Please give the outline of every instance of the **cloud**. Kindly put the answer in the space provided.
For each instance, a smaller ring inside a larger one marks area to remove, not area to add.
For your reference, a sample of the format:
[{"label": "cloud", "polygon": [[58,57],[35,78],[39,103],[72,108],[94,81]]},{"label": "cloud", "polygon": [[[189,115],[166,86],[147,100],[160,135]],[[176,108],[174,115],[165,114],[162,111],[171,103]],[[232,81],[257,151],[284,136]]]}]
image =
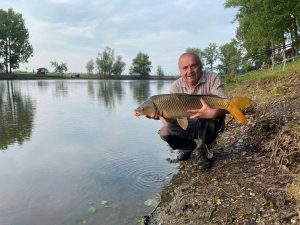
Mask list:
[{"label": "cloud", "polygon": [[214,42],[220,45],[228,42],[235,36],[235,25],[230,22],[234,19],[235,10],[224,10],[224,0],[168,0],[164,1],[158,0],[147,1],[133,0],[47,0],[33,0],[29,2],[24,0],[1,0],[0,7],[6,9],[10,7],[22,14],[29,31],[30,39],[34,49],[34,57],[23,67],[34,68],[53,60],[61,61],[65,60],[71,72],[85,72],[85,65],[91,58],[95,59],[98,53],[108,46],[115,50],[116,55],[121,55],[127,64],[127,72],[134,57],[140,51],[149,54],[153,67],[153,73],[156,69],[157,65],[161,65],[167,73],[177,74],[177,57],[188,47],[205,48],[210,43]]}]

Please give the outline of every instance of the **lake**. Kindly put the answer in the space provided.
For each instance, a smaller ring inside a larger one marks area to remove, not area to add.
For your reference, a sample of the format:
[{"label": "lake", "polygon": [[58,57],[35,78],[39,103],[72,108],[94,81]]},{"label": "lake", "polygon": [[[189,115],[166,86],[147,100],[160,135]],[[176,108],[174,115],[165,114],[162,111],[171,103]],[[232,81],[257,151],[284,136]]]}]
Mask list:
[{"label": "lake", "polygon": [[158,195],[164,187],[170,183],[172,176],[176,171],[176,164],[171,164],[165,159],[175,157],[165,142],[161,140],[157,132],[163,124],[159,121],[151,120],[144,117],[138,118],[133,115],[133,109],[150,96],[155,94],[168,93],[172,81],[110,81],[88,80],[38,80],[20,81],[0,81],[0,108],[1,112],[0,129],[0,225],[76,225],[81,224],[102,225],[122,225],[137,224],[140,217],[151,212],[154,208],[143,203],[148,199],[158,199]]}]

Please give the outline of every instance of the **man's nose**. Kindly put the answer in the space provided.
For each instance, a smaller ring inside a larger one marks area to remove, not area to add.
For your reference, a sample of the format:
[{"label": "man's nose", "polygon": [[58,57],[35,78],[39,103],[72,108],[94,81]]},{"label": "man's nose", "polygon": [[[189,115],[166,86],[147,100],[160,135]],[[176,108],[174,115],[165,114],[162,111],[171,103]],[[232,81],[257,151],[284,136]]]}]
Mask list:
[{"label": "man's nose", "polygon": [[188,73],[191,73],[193,71],[191,67],[188,67],[187,70]]}]

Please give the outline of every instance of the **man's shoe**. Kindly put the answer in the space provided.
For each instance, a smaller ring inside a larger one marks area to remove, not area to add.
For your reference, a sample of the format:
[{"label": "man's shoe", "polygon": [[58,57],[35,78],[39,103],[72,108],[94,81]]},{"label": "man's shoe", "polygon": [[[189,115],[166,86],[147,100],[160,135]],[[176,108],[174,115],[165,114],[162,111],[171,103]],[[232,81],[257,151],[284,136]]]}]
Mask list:
[{"label": "man's shoe", "polygon": [[183,150],[179,150],[179,152],[177,156],[177,160],[179,161],[183,161],[187,160],[191,158],[191,153],[192,151]]},{"label": "man's shoe", "polygon": [[212,164],[212,160],[207,158],[206,153],[202,154],[201,154],[199,159],[197,163],[198,169],[203,170],[205,170],[211,168]]},{"label": "man's shoe", "polygon": [[193,152],[192,155],[193,158],[198,160],[197,163],[198,169],[203,170],[205,170],[211,168],[212,164],[212,159],[213,155],[211,151],[207,148],[207,145],[203,144],[201,144],[196,147]]}]

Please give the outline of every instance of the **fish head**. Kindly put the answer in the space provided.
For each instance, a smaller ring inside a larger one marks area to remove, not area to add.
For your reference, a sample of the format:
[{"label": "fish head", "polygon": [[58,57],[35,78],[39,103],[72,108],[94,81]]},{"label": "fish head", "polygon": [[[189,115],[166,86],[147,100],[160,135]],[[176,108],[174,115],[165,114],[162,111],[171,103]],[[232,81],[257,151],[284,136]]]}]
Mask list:
[{"label": "fish head", "polygon": [[136,116],[140,116],[145,115],[143,116],[148,116],[152,117],[155,116],[157,110],[155,105],[153,101],[150,99],[148,99],[139,106],[134,111],[134,115]]}]

